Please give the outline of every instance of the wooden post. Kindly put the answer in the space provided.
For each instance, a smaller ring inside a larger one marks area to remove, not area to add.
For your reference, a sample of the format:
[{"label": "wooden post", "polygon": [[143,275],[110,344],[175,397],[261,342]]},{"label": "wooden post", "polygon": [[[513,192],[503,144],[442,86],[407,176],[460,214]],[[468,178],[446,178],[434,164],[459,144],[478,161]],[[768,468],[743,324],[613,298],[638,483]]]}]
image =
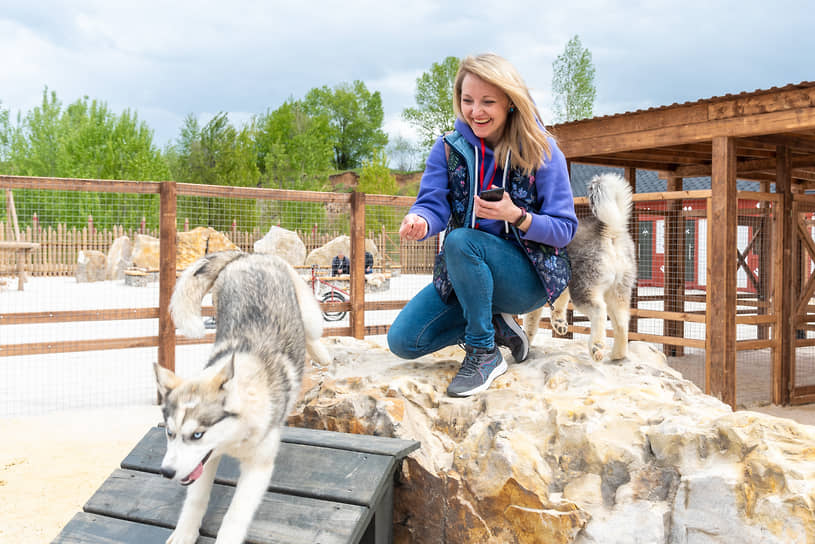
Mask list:
[{"label": "wooden post", "polygon": [[[674,199],[666,202],[665,253],[664,310],[671,312],[684,312],[685,290],[685,278],[684,255],[685,244],[684,235],[684,220],[682,214],[682,201]],[[684,338],[684,321],[664,320],[664,336]],[[682,191],[682,178],[668,174],[667,179],[667,191]],[[684,356],[684,346],[665,344],[662,349],[667,356]]]},{"label": "wooden post", "polygon": [[735,141],[732,137],[717,136],[712,139],[712,194],[708,211],[708,241],[706,313],[706,391],[734,408],[736,404],[736,378],[735,373],[736,349],[736,265],[737,238],[736,234],[737,218],[736,164]]},{"label": "wooden post", "polygon": [[[759,242],[759,287],[757,296],[759,303],[757,314],[769,314],[774,313],[770,307],[772,296],[772,287],[776,274],[773,266],[775,254],[772,247],[777,237],[777,220],[779,216],[778,206],[767,201],[761,201],[759,205],[760,215],[758,222],[758,227],[761,231]],[[763,324],[757,327],[757,339],[770,339],[770,325]],[[760,182],[760,192],[770,194],[770,182]]]},{"label": "wooden post", "polygon": [[793,203],[791,187],[791,152],[787,146],[777,146],[776,155],[777,164],[776,171],[776,191],[780,198],[776,212],[778,226],[775,232],[777,241],[773,261],[775,273],[773,286],[774,290],[774,308],[777,318],[774,335],[777,341],[772,358],[772,403],[785,405],[791,402],[792,371],[795,361],[795,339],[793,287],[793,270],[792,253],[793,235],[797,219],[792,213]]},{"label": "wooden post", "polygon": [[355,191],[352,195],[350,203],[351,207],[350,228],[351,245],[350,254],[351,267],[350,272],[350,284],[351,302],[350,321],[351,335],[358,339],[364,339],[364,289],[365,285],[364,266],[365,241],[364,237],[365,231],[365,194]]},{"label": "wooden post", "polygon": [[173,371],[175,370],[175,345],[176,341],[175,326],[169,313],[169,305],[176,278],[176,226],[177,192],[176,182],[166,181],[160,184],[160,259],[159,286],[159,303],[158,362],[161,366]]},{"label": "wooden post", "polygon": [[[639,238],[638,213],[636,203],[632,204],[631,216],[629,226],[629,232],[632,238],[636,253],[639,249]],[[628,167],[624,169],[624,176],[631,186],[632,193],[636,193],[636,176],[637,168]],[[631,308],[635,309],[638,308],[638,279],[631,294]],[[638,317],[631,315],[629,323],[629,332],[638,332]]]}]

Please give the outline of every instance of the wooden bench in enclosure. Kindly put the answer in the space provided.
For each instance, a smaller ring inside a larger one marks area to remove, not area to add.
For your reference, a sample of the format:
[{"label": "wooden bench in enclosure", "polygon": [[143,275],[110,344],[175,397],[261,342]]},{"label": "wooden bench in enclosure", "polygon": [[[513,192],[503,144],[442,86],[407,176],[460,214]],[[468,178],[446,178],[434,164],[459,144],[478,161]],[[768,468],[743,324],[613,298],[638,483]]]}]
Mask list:
[{"label": "wooden bench in enclosure", "polygon": [[[324,544],[376,544],[392,542],[393,488],[394,476],[404,457],[419,447],[417,441],[289,427],[285,427],[273,477],[248,533],[247,543]],[[169,536],[179,516],[186,490],[176,482],[163,478],[159,472],[166,445],[163,427],[151,429],[84,506],[84,511],[76,514],[53,542],[60,544],[83,544],[164,542]],[[200,531],[199,543],[213,543],[225,511],[231,500],[239,473],[238,462],[226,456],[219,466],[208,509]]]},{"label": "wooden bench in enclosure", "polygon": [[16,265],[15,272],[18,279],[18,290],[22,291],[26,280],[25,269],[25,264],[30,252],[40,247],[40,243],[17,241],[0,241],[0,251],[11,251],[15,253],[16,261]]}]

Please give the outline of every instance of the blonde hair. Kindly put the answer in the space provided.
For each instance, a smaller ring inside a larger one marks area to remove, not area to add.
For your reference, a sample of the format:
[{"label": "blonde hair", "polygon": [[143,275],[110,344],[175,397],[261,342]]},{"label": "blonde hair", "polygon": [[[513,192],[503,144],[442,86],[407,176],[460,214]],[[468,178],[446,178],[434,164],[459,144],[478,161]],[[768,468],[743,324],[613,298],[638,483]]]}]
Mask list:
[{"label": "blonde hair", "polygon": [[508,114],[503,133],[494,151],[497,163],[502,164],[505,160],[506,154],[511,150],[511,167],[520,167],[526,175],[533,174],[552,153],[547,139],[552,136],[539,124],[540,115],[526,85],[517,70],[509,61],[492,52],[475,56],[468,56],[461,61],[454,83],[453,109],[457,117],[463,120],[461,109],[462,81],[467,74],[471,74],[501,89],[507,96],[515,111]]}]

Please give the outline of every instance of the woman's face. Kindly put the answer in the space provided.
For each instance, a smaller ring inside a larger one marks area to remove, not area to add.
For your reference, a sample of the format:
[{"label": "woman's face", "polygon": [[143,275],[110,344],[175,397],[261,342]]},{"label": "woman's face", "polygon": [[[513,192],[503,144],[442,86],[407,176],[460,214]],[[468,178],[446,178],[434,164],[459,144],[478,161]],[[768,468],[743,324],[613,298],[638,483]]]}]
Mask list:
[{"label": "woman's face", "polygon": [[462,87],[460,108],[465,122],[470,126],[476,136],[485,140],[491,147],[495,147],[503,133],[509,110],[509,98],[500,88],[487,82],[472,74],[467,73],[462,80]]}]

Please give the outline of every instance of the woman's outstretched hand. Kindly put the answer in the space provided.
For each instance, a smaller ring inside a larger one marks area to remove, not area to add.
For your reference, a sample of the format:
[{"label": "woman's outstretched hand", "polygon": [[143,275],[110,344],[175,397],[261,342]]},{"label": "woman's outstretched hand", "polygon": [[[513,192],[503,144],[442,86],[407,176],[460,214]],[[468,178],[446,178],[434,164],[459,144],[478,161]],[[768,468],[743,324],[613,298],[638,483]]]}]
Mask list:
[{"label": "woman's outstretched hand", "polygon": [[420,240],[426,236],[428,229],[427,222],[421,217],[416,214],[407,214],[402,221],[399,231],[400,238],[408,240]]}]

